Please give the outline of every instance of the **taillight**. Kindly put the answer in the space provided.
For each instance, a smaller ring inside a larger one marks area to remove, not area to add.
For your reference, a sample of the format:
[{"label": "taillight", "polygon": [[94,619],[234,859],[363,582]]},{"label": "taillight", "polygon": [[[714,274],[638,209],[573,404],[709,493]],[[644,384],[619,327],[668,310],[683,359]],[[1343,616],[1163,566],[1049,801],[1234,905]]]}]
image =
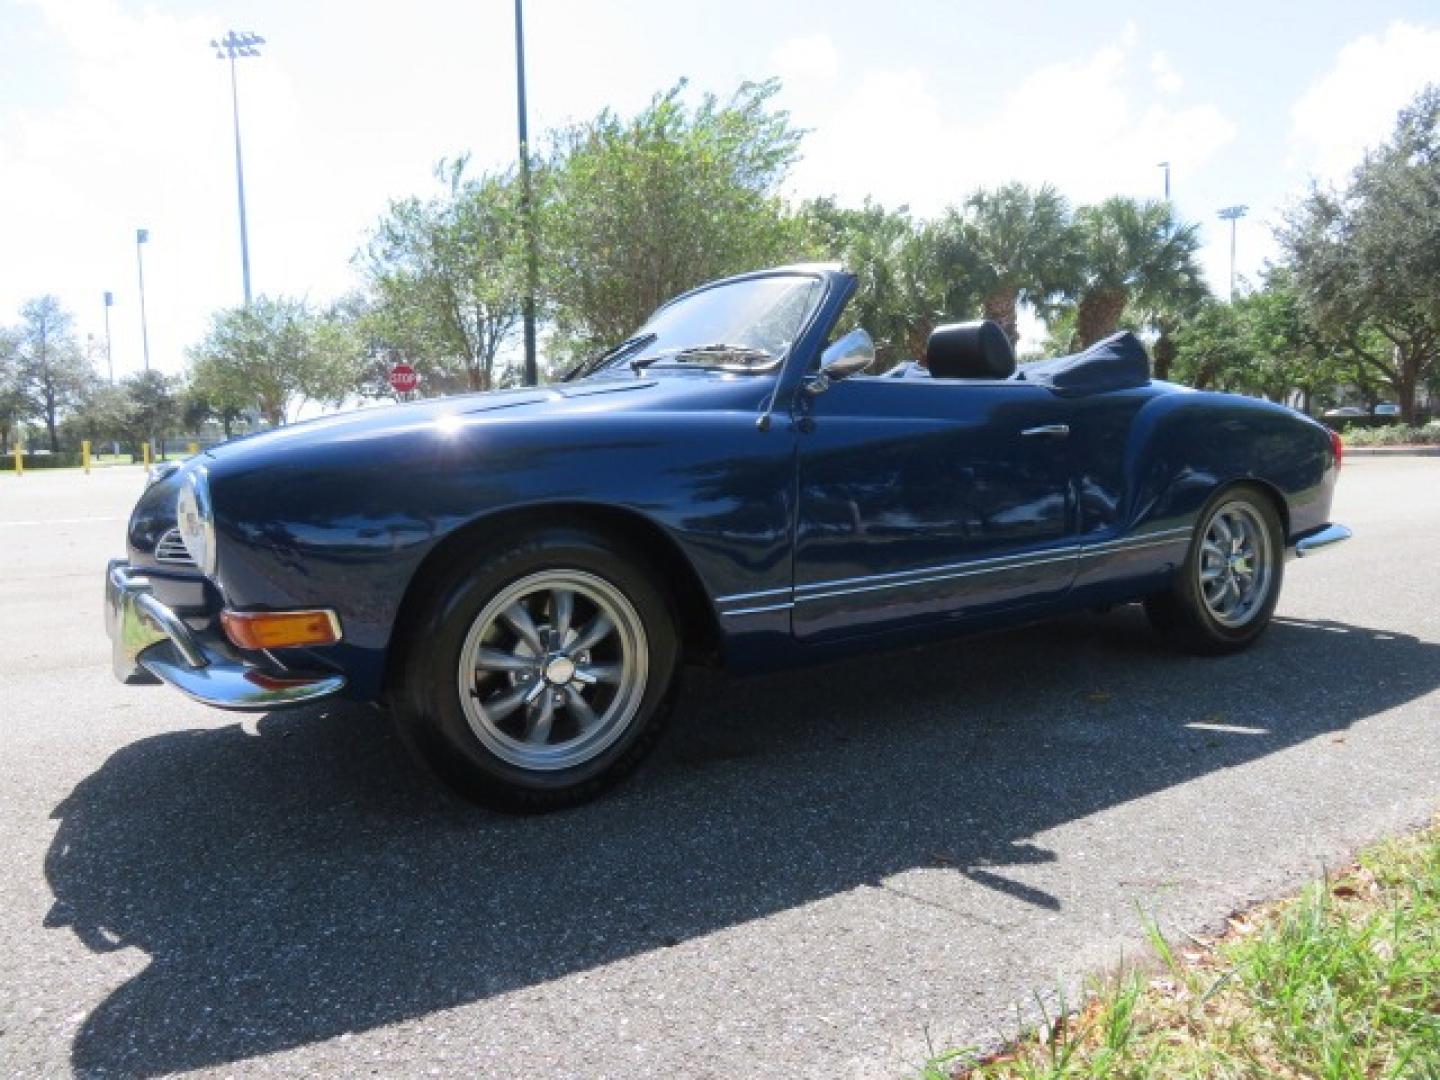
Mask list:
[{"label": "taillight", "polygon": [[1344,454],[1344,445],[1340,433],[1334,430],[1328,430],[1334,458],[1334,466],[1338,473],[1342,465]]}]

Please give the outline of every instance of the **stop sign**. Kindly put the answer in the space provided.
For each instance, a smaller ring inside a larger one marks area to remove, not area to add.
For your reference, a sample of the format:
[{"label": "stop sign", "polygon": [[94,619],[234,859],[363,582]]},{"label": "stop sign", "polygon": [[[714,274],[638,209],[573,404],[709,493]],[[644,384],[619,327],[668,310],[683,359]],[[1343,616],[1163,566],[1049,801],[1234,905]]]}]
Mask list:
[{"label": "stop sign", "polygon": [[389,374],[389,382],[393,390],[399,393],[406,393],[414,390],[418,384],[418,375],[414,368],[404,363],[399,363],[392,368]]}]

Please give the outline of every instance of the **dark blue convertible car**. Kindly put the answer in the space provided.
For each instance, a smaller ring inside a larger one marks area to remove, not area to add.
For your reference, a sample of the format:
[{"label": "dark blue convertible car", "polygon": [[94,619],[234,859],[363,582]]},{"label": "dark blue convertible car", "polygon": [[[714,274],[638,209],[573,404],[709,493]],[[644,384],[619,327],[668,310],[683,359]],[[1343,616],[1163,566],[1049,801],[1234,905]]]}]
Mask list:
[{"label": "dark blue convertible car", "polygon": [[229,709],[268,710],[341,695],[390,707],[407,742],[446,780],[476,800],[507,809],[546,809],[590,797],[634,768],[659,738],[685,662],[754,670],[1114,603],[1143,602],[1157,628],[1186,649],[1214,654],[1247,647],[1266,627],[1278,599],[1287,555],[1305,555],[1350,535],[1327,519],[1342,453],[1337,438],[1312,420],[1276,404],[1151,381],[1142,344],[1123,333],[1077,356],[1017,368],[1009,342],[993,322],[938,327],[922,363],[870,376],[874,348],[864,330],[840,331],[856,278],[833,266],[797,266],[721,280],[669,301],[633,336],[555,385],[436,400],[327,418],[224,444],[151,481],[128,524],[128,556],[107,568],[107,618],[120,678],[164,681],[199,701]]}]

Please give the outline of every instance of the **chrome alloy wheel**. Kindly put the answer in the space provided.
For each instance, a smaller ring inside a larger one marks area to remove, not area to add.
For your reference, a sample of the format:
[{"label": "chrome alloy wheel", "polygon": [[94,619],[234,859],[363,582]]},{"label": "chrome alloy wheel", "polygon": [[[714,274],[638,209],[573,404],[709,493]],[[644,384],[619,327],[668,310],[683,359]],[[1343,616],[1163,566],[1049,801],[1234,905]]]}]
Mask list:
[{"label": "chrome alloy wheel", "polygon": [[1211,616],[1223,626],[1234,629],[1246,625],[1265,607],[1273,578],[1273,556],[1270,532],[1259,512],[1247,501],[1237,500],[1223,504],[1214,511],[1206,525],[1196,569],[1200,593]]},{"label": "chrome alloy wheel", "polygon": [[574,570],[543,570],[511,583],[486,604],[472,624],[460,652],[458,675],[459,698],[470,728],[483,745],[503,761],[526,770],[560,770],[585,763],[600,754],[625,732],[639,709],[647,683],[649,654],[644,627],[634,605],[613,585],[596,575]]}]

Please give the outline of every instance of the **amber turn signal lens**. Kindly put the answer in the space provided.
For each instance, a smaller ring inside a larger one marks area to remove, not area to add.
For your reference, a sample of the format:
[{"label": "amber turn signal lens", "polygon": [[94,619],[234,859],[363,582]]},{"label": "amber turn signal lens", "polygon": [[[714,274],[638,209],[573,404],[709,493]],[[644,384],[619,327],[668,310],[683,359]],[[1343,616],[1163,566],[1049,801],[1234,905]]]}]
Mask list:
[{"label": "amber turn signal lens", "polygon": [[228,638],[239,649],[254,650],[334,644],[341,639],[341,630],[338,618],[333,611],[323,609],[269,612],[243,612],[223,611],[221,621]]}]

